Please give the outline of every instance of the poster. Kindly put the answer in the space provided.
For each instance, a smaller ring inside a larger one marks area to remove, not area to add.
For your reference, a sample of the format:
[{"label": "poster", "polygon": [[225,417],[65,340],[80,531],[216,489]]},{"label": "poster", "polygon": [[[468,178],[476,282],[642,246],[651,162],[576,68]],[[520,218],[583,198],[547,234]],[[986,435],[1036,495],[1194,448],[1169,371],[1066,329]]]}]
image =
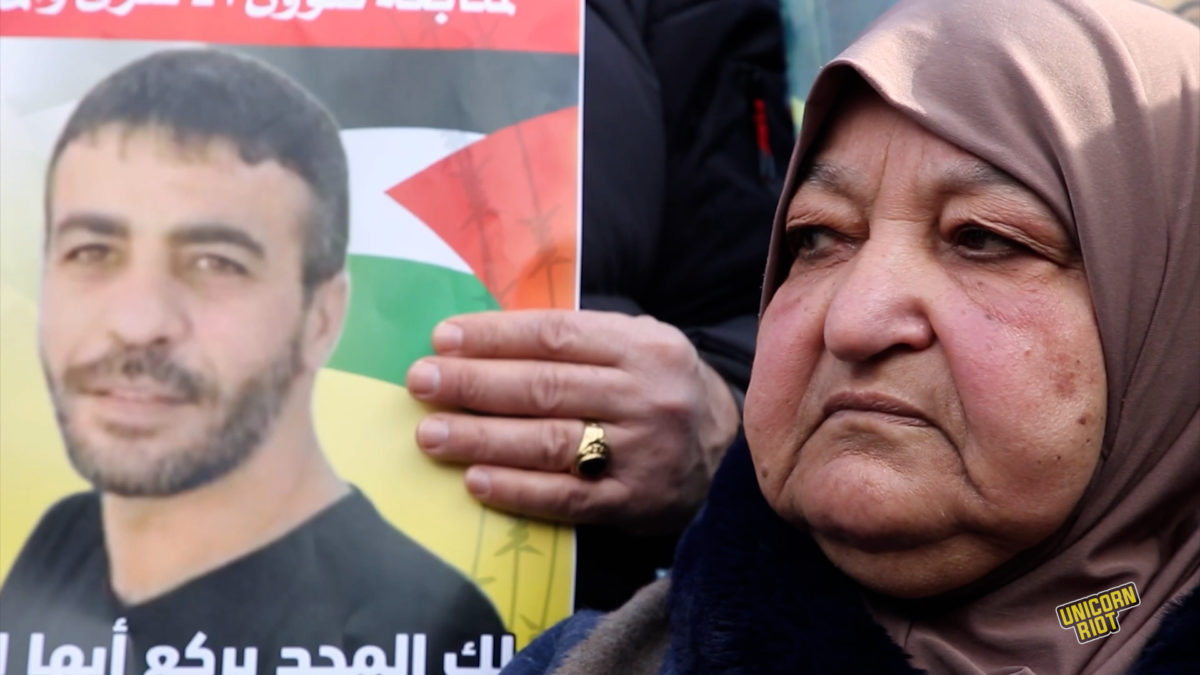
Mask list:
[{"label": "poster", "polygon": [[[55,243],[46,241],[46,175],[56,139],[81,99],[107,76],[141,59],[176,49],[218,50],[283,73],[333,114],[349,171],[348,302],[340,338],[317,375],[310,399],[320,449],[335,474],[397,531],[477,591],[502,625],[473,625],[470,611],[444,607],[431,572],[385,561],[365,572],[323,573],[329,559],[355,558],[354,542],[335,554],[294,542],[326,509],[229,560],[187,573],[160,593],[131,602],[101,573],[88,590],[106,598],[85,639],[61,634],[61,625],[19,635],[0,624],[0,673],[241,673],[262,672],[495,673],[514,651],[571,611],[575,537],[571,529],[506,516],[480,507],[463,489],[461,470],[436,464],[416,450],[412,431],[427,409],[406,395],[403,378],[411,362],[430,352],[429,331],[441,317],[474,310],[577,306],[582,5],[561,0],[0,0],[0,578],[8,585],[15,560],[38,522],[65,497],[90,490],[65,451],[41,364],[45,318],[44,260],[55,260]],[[106,566],[120,545],[108,539],[94,505],[75,499],[59,518],[97,520],[88,545]],[[404,612],[461,624],[445,630],[392,618],[389,595],[398,583],[417,589],[394,602],[410,605]],[[219,548],[212,534],[176,530],[179,550]],[[98,305],[87,296],[63,315],[86,330],[105,318],[75,320]],[[371,611],[320,598],[358,592]],[[147,638],[147,624],[174,626],[170,639]],[[113,147],[136,158],[142,141],[129,136]],[[323,525],[335,542],[358,525]],[[273,314],[243,324],[261,332]],[[228,573],[231,568],[256,574],[250,581]],[[151,170],[147,186],[166,174]],[[279,559],[264,566],[264,550]],[[161,495],[145,503],[171,502]]]}]

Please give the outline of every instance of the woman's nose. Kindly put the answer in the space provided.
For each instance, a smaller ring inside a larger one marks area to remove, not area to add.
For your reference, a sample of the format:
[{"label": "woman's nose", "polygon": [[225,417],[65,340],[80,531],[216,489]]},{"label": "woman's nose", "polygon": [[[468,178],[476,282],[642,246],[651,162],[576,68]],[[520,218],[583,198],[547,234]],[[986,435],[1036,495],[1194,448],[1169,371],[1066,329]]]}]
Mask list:
[{"label": "woman's nose", "polygon": [[838,359],[851,362],[865,362],[895,350],[921,351],[934,343],[935,335],[929,316],[937,275],[932,262],[918,244],[900,241],[896,238],[873,237],[862,244],[855,256],[843,265],[825,316],[824,337],[826,348]]}]

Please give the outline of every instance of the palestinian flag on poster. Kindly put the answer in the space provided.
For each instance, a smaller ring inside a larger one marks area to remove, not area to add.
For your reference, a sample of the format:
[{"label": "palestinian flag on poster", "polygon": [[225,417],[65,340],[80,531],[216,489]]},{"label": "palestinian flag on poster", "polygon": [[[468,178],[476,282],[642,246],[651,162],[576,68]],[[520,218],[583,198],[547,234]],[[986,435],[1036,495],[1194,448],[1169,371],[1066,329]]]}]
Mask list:
[{"label": "palestinian flag on poster", "polygon": [[[338,119],[350,163],[352,227],[350,246],[354,298],[347,330],[330,366],[400,384],[411,361],[429,352],[428,335],[436,321],[453,313],[501,308],[574,307],[578,205],[578,59],[576,55],[460,50],[428,51],[260,48],[236,48],[282,69],[327,103]],[[379,362],[380,353],[390,353],[386,365]]]},{"label": "palestinian flag on poster", "polygon": [[169,47],[207,45],[255,57],[292,76],[326,105],[338,121],[350,168],[351,229],[348,262],[352,288],[350,309],[339,346],[319,379],[314,404],[323,448],[340,475],[363,491],[390,522],[471,579],[489,597],[519,646],[571,611],[575,540],[570,528],[522,520],[483,509],[462,488],[461,471],[435,464],[416,450],[412,440],[416,422],[427,410],[403,391],[405,373],[413,361],[429,353],[432,326],[448,315],[481,310],[576,306],[580,162],[581,4],[558,0],[0,0],[0,79],[4,80],[0,157],[1,255],[0,320],[5,339],[0,358],[0,536],[0,581],[42,512],[61,497],[86,487],[66,461],[37,363],[37,256],[29,255],[41,237],[42,178],[54,138],[77,101],[92,85],[127,62]]}]

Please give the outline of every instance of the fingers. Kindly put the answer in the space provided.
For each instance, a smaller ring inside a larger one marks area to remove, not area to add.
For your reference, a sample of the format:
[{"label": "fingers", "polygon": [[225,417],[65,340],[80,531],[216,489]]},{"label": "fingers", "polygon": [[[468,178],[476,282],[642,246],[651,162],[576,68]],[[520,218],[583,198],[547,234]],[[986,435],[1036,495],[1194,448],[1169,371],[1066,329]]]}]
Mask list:
[{"label": "fingers", "polygon": [[434,350],[439,354],[485,358],[534,359],[606,365],[614,365],[620,362],[625,352],[624,346],[633,327],[646,322],[642,319],[616,313],[584,311],[550,310],[530,311],[481,312],[453,317],[435,327],[432,338]]},{"label": "fingers", "polygon": [[416,435],[418,446],[436,460],[462,464],[485,464],[548,472],[567,473],[571,470],[584,428],[583,421],[572,419],[520,419],[451,414],[436,414],[425,418],[418,425]]},{"label": "fingers", "polygon": [[636,385],[630,376],[614,368],[565,363],[430,357],[416,361],[407,373],[406,383],[409,393],[419,400],[448,407],[459,407],[481,412],[503,415],[613,419],[625,415]]},{"label": "fingers", "polygon": [[629,498],[628,490],[618,481],[611,479],[587,481],[565,473],[548,473],[493,466],[472,466],[466,473],[465,481],[469,492],[483,503],[508,512],[538,518],[571,523],[589,523],[607,520]]},{"label": "fingers", "polygon": [[510,513],[563,522],[584,523],[611,519],[627,507],[629,488],[611,475],[595,481],[578,478],[570,473],[585,424],[579,420],[513,419],[454,414],[434,414],[422,420],[417,429],[418,445],[434,459],[472,465],[467,469],[465,480],[468,491],[483,503]]}]

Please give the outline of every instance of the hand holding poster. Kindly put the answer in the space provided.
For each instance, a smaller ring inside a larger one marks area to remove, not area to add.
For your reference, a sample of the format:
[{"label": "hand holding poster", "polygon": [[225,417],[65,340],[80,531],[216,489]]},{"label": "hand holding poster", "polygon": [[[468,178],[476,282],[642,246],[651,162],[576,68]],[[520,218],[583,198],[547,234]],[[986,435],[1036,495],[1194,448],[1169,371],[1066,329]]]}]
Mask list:
[{"label": "hand holding poster", "polygon": [[[306,4],[321,16],[241,15],[246,24],[230,18],[233,6],[6,2],[0,48],[3,275],[0,417],[0,672],[362,672],[431,673],[496,672],[519,645],[569,611],[573,540],[570,530],[489,513],[465,496],[460,472],[431,463],[412,447],[413,427],[424,410],[401,387],[409,364],[429,351],[428,332],[441,316],[478,309],[574,306],[578,209],[578,4],[524,2],[511,13],[468,10],[500,3],[394,3],[432,8],[390,23],[395,45],[421,50],[295,47],[359,37],[375,48],[388,44],[377,20],[358,33],[332,29],[334,4]],[[560,22],[544,52],[527,53],[463,47],[516,47],[522,18],[527,32]],[[144,38],[244,44],[183,50]],[[201,17],[208,10],[229,20],[218,28]],[[43,389],[38,354],[55,404]]]}]

